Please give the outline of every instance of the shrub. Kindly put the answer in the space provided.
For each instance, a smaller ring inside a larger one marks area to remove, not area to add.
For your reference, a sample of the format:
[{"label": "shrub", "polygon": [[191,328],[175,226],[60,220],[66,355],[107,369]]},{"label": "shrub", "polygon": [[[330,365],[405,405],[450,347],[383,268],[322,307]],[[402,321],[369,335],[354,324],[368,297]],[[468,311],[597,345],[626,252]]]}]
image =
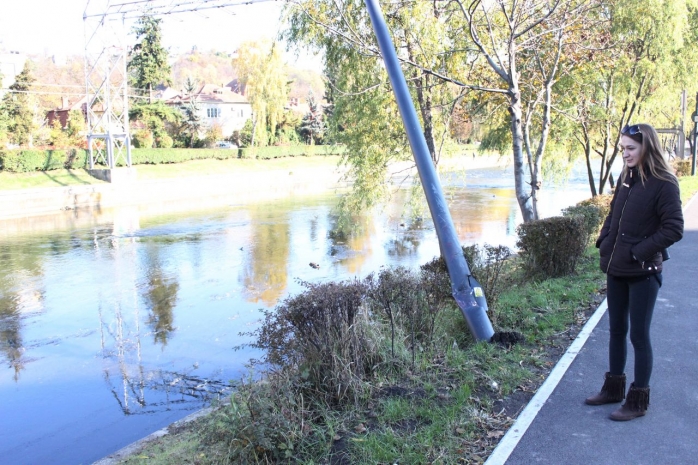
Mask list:
[{"label": "shrub", "polygon": [[278,367],[283,366],[296,366],[307,384],[306,395],[333,406],[350,401],[358,402],[367,387],[366,382],[371,375],[373,369],[380,361],[378,338],[372,336],[375,329],[368,321],[368,314],[363,304],[367,289],[366,283],[356,280],[346,282],[317,284],[300,282],[306,289],[303,293],[286,299],[272,311],[265,311],[265,320],[261,327],[252,334],[256,339],[252,346],[266,351],[264,362]]},{"label": "shrub", "polygon": [[42,150],[8,150],[2,154],[2,165],[4,170],[9,172],[22,173],[44,170],[46,167],[49,160],[48,153]]},{"label": "shrub", "polygon": [[601,224],[603,222],[610,212],[610,206],[613,196],[612,194],[603,194],[581,201],[576,204],[578,206],[586,206],[591,205],[596,206],[600,209]]},{"label": "shrub", "polygon": [[[463,253],[472,274],[481,285],[487,301],[493,325],[497,323],[497,305],[498,297],[501,291],[501,283],[500,279],[503,267],[507,259],[512,255],[512,251],[506,246],[494,246],[487,244],[480,246],[476,244],[462,247]],[[445,300],[452,299],[451,286],[446,263],[443,257],[439,257],[421,266],[424,282],[427,287],[431,286],[432,292],[440,293],[440,298]],[[435,286],[429,281],[445,279],[449,286]]]},{"label": "shrub", "polygon": [[672,162],[672,165],[675,171],[677,177],[687,176],[691,176],[692,163],[691,159],[680,160],[675,158]]},{"label": "shrub", "polygon": [[154,140],[153,135],[150,131],[143,129],[145,130],[139,130],[132,134],[131,139],[132,143],[135,148],[152,148]]},{"label": "shrub", "polygon": [[66,169],[83,169],[89,167],[89,151],[82,149],[70,149],[67,154],[65,166]]},{"label": "shrub", "polygon": [[163,134],[156,139],[156,144],[158,148],[167,149],[169,149],[173,147],[174,142],[173,138],[166,134]]},{"label": "shrub", "polygon": [[412,361],[414,365],[416,343],[420,340],[429,339],[433,328],[433,318],[426,314],[423,302],[424,298],[419,276],[402,267],[391,269],[382,269],[378,276],[370,275],[367,281],[370,285],[368,294],[373,305],[378,311],[377,315],[384,315],[390,328],[391,340],[391,357],[394,364],[396,360],[395,353],[395,336],[403,333],[409,335],[410,339],[409,345],[412,355]]},{"label": "shrub", "polygon": [[583,223],[585,236],[584,243],[588,244],[591,238],[595,240],[606,216],[602,216],[602,207],[595,205],[580,205],[578,204],[567,208],[562,211],[562,215],[566,217],[575,216],[580,217]]},{"label": "shrub", "polygon": [[224,463],[287,463],[295,456],[297,445],[310,429],[307,425],[312,424],[311,411],[298,393],[299,387],[303,386],[304,381],[286,370],[282,370],[270,374],[266,380],[242,385],[231,396],[229,404],[215,411],[201,433],[202,443],[209,447],[209,456],[221,455],[225,457]]},{"label": "shrub", "polygon": [[578,260],[582,255],[587,244],[587,239],[584,221],[579,215],[563,217],[555,217],[523,223],[517,227],[518,239],[517,243],[526,271],[535,276],[540,276],[545,278],[562,276],[574,272]]}]

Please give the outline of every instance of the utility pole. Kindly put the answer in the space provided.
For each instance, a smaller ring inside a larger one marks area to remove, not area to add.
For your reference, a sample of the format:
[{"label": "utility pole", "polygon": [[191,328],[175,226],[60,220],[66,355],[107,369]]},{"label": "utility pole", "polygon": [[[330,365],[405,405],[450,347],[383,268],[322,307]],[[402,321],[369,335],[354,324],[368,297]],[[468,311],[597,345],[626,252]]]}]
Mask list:
[{"label": "utility pole", "polygon": [[698,149],[698,92],[696,92],[696,110],[693,114],[693,154],[691,157],[691,176],[696,176],[696,152]]},{"label": "utility pole", "polygon": [[472,334],[477,341],[490,341],[495,332],[487,315],[487,304],[482,288],[472,275],[463,254],[449,210],[435,169],[431,159],[424,135],[391,38],[377,0],[365,0],[365,2],[397,102],[435,227],[441,251],[447,266],[452,285],[452,294],[462,312]]}]

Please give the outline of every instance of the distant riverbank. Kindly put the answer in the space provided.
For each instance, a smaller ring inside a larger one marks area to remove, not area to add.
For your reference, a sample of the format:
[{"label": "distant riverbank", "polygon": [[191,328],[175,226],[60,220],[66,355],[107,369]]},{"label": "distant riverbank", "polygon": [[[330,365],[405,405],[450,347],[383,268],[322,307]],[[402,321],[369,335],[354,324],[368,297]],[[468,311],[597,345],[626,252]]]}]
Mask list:
[{"label": "distant riverbank", "polygon": [[[30,175],[13,175],[3,172],[3,180],[7,181],[12,176],[28,179],[32,176],[60,179],[58,186],[0,190],[0,220],[29,218],[69,211],[91,211],[131,205],[152,209],[169,211],[193,209],[201,206],[201,199],[207,199],[207,206],[215,206],[217,201],[243,203],[281,198],[291,195],[307,195],[348,186],[343,177],[347,170],[339,165],[339,156],[301,157],[267,160],[201,160],[172,165],[140,165],[131,169],[117,168],[114,183],[108,183],[86,177],[86,173],[37,173]],[[503,162],[499,157],[454,157],[441,160],[442,170],[472,169],[495,166]],[[404,172],[412,165],[409,161],[392,166],[392,172]],[[36,181],[32,180],[27,185],[36,185]],[[72,178],[74,184],[68,184]]]}]

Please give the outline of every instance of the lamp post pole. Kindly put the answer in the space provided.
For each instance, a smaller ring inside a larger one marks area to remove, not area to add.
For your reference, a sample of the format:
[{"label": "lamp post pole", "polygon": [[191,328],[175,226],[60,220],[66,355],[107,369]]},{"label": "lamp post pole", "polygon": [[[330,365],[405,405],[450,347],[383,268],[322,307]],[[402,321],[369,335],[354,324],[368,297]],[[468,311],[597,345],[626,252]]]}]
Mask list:
[{"label": "lamp post pole", "polygon": [[377,0],[365,0],[372,24],[392,86],[413,154],[438,238],[441,252],[446,262],[452,285],[452,293],[465,318],[471,332],[475,339],[479,341],[491,339],[494,333],[491,323],[486,313],[487,305],[482,288],[472,275],[463,254],[449,210],[424,137],[420,123],[390,36]]}]

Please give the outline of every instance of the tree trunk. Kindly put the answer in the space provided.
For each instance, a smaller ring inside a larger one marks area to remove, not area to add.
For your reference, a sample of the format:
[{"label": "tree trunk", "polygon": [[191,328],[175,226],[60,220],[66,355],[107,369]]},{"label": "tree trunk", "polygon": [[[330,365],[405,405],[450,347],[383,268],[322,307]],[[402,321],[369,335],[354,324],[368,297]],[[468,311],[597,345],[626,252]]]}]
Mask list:
[{"label": "tree trunk", "polygon": [[535,219],[531,198],[526,189],[524,179],[525,173],[524,166],[523,147],[522,114],[520,93],[517,85],[513,82],[509,90],[509,109],[511,120],[512,146],[513,150],[514,168],[515,189],[517,200],[525,223]]},{"label": "tree trunk", "polygon": [[587,171],[588,180],[592,197],[596,197],[598,194],[596,188],[596,182],[595,184],[593,169],[591,163],[591,156],[592,150],[591,143],[588,132],[586,126],[583,125],[583,134],[584,140],[583,145],[585,156]]},{"label": "tree trunk", "polygon": [[546,84],[545,95],[545,100],[542,120],[541,133],[536,153],[531,170],[531,195],[534,219],[539,219],[537,204],[537,193],[542,187],[542,177],[540,172],[540,168],[542,157],[546,147],[549,136],[551,125],[552,89],[552,82]]},{"label": "tree trunk", "polygon": [[[431,93],[428,89],[430,84],[429,77],[430,76],[423,72],[416,89],[417,98],[423,122],[423,128],[425,140],[433,163],[435,167],[438,165],[438,158],[436,153],[434,133],[433,129]],[[426,93],[424,89],[427,89]]]}]

